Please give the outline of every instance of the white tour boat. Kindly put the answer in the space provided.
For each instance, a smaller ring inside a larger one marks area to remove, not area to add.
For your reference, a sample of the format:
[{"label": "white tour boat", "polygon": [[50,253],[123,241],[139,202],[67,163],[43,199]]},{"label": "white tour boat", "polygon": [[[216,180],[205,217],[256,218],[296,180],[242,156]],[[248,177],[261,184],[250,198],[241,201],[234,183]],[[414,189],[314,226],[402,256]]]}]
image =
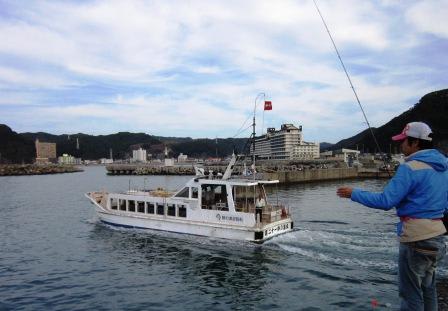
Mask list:
[{"label": "white tour boat", "polygon": [[231,171],[236,160],[233,158],[223,176],[203,175],[198,175],[187,182],[183,188],[173,194],[161,189],[155,190],[131,190],[122,193],[90,192],[85,194],[95,206],[100,220],[104,223],[122,227],[160,230],[188,234],[221,238],[251,241],[261,243],[270,238],[291,231],[293,227],[293,222],[285,206],[268,202],[264,186],[278,183],[278,180],[255,180],[257,179],[231,177]]}]

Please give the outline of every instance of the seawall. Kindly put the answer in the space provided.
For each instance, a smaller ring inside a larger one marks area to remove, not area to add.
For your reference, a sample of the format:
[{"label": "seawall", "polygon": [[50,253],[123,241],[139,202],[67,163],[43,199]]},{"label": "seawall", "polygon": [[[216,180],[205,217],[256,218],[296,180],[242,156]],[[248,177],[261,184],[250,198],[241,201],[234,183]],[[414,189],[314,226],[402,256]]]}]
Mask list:
[{"label": "seawall", "polygon": [[283,171],[263,173],[263,177],[266,179],[278,179],[280,183],[298,183],[331,180],[349,179],[358,178],[358,172],[356,168],[329,168],[327,169],[316,169],[296,171]]},{"label": "seawall", "polygon": [[[299,183],[308,182],[362,178],[391,178],[387,172],[374,169],[340,168],[316,168],[297,170],[299,169],[287,170],[284,169],[276,170],[260,167],[264,179],[269,179],[273,180],[278,179],[280,183]],[[193,166],[175,166],[171,167],[125,164],[115,164],[106,166],[107,174],[112,175],[195,175]],[[209,170],[224,172],[226,166],[209,166],[205,169]],[[242,167],[237,166],[233,169],[235,174],[241,174]],[[395,174],[392,171],[391,175]]]},{"label": "seawall", "polygon": [[55,165],[51,164],[47,165],[22,164],[8,164],[6,165],[0,165],[0,176],[9,176],[32,175],[59,174],[66,173],[80,172],[84,171],[78,167],[71,165]]}]

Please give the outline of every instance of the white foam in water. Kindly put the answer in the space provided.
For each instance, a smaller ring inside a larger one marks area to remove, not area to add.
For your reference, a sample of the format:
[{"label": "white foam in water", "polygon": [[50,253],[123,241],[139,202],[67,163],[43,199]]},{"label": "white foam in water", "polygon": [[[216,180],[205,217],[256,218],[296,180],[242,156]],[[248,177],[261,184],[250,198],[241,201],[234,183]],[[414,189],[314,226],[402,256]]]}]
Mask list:
[{"label": "white foam in water", "polygon": [[[396,269],[397,265],[393,260],[386,261],[383,259],[378,261],[356,258],[363,255],[367,251],[372,252],[384,253],[386,249],[389,252],[396,252],[396,248],[392,247],[393,241],[389,241],[379,240],[375,241],[382,246],[373,245],[373,241],[354,236],[347,236],[340,234],[336,234],[323,231],[299,230],[275,238],[268,243],[274,244],[286,251],[319,261],[342,265],[351,266],[370,267],[388,270]],[[339,253],[346,254],[348,257],[340,257],[327,251],[333,249],[337,249]],[[349,244],[356,240],[357,244],[365,243],[367,246]],[[318,250],[310,249],[306,248],[312,247],[318,247]]]},{"label": "white foam in water", "polygon": [[300,245],[327,246],[334,248],[351,250],[390,253],[395,252],[393,247],[395,243],[395,239],[386,239],[382,236],[359,236],[352,233],[354,232],[348,232],[348,234],[344,234],[325,231],[316,231],[303,229],[295,231],[289,234],[284,235],[277,238],[273,241],[286,241],[296,243]]},{"label": "white foam in water", "polygon": [[347,258],[333,257],[326,254],[313,251],[306,250],[302,248],[283,244],[279,243],[278,246],[287,251],[294,253],[299,254],[305,257],[311,258],[314,260],[347,266],[358,266],[368,268],[378,268],[386,270],[391,270],[396,269],[397,265],[395,262],[391,261],[388,262],[382,261],[362,260],[354,258]]}]

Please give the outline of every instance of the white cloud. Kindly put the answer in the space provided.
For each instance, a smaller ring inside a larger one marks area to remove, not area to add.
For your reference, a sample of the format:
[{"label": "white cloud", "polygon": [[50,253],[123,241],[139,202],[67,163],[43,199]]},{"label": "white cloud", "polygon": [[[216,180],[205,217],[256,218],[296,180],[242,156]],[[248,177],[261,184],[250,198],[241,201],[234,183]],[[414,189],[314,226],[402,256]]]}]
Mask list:
[{"label": "white cloud", "polygon": [[57,76],[50,73],[43,72],[32,72],[9,67],[0,67],[0,83],[3,83],[3,88],[5,88],[9,85],[15,85],[19,84],[23,87],[30,88],[40,88],[55,89],[60,88],[66,86],[69,82],[62,77]]},{"label": "white cloud", "polygon": [[[332,46],[312,1],[201,1],[175,2],[138,0],[125,2],[115,0],[110,1],[56,2],[30,2],[25,5],[9,2],[10,18],[0,17],[0,87],[13,102],[43,106],[8,114],[8,122],[17,123],[17,117],[27,121],[26,115],[39,115],[41,130],[60,129],[65,124],[78,124],[78,118],[100,118],[104,122],[89,124],[89,128],[98,133],[103,129],[151,131],[155,129],[163,136],[165,131],[177,135],[214,136],[216,132],[233,134],[252,110],[255,96],[263,91],[275,104],[268,120],[297,120],[309,128],[329,129],[315,132],[333,138],[317,137],[313,140],[339,140],[330,127],[345,127],[354,134],[363,120]],[[431,65],[431,57],[411,54],[410,50],[422,48],[421,32],[447,37],[446,6],[440,1],[413,2],[409,5],[391,1],[322,0],[318,3],[341,53],[372,124],[376,127],[386,122],[433,87],[446,85],[448,80],[426,80],[418,77],[440,75],[446,68]],[[63,95],[55,91],[69,84],[74,90]],[[22,90],[35,88],[37,94],[21,95]],[[55,116],[63,116],[56,125]],[[9,100],[2,99],[0,103],[8,104]],[[97,85],[102,87],[100,91],[94,90]]]},{"label": "white cloud", "polygon": [[419,31],[428,33],[444,38],[448,38],[448,2],[445,0],[434,0],[432,1],[424,1],[418,2],[413,5],[407,10],[406,15],[408,19]]}]

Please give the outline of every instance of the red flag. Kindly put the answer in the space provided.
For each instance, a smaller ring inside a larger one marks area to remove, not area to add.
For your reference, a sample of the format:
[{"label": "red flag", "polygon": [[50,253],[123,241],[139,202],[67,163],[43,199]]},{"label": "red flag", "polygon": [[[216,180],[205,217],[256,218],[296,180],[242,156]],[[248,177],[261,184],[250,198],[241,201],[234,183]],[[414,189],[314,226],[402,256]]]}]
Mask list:
[{"label": "red flag", "polygon": [[264,108],[265,112],[267,110],[272,110],[272,102],[270,101],[265,101],[264,104]]}]

